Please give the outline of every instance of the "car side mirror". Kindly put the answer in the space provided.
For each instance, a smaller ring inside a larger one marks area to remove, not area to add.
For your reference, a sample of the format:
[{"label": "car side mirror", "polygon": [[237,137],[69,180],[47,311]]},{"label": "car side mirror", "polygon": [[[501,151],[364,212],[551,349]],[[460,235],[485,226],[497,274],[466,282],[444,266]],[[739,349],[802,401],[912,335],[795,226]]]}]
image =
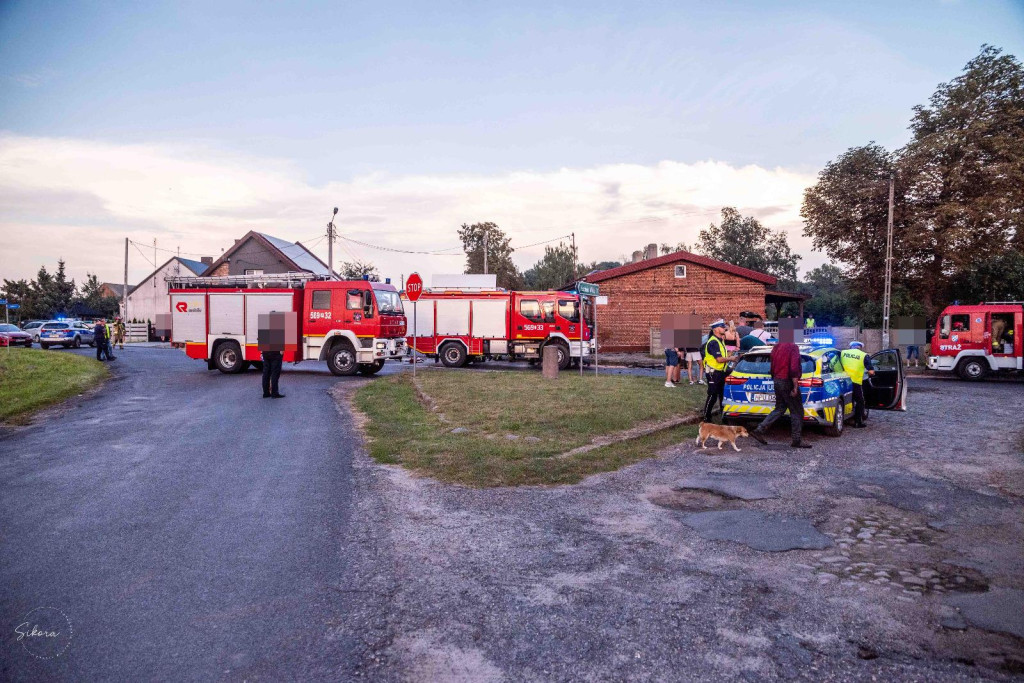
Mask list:
[{"label": "car side mirror", "polygon": [[364,294],[364,318],[373,318],[373,304],[372,293],[367,290]]}]

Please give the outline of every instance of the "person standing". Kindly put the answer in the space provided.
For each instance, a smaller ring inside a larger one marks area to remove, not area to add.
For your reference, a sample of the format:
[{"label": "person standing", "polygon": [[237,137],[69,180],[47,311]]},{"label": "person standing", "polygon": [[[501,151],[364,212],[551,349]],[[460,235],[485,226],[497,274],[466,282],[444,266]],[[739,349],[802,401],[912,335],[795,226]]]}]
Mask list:
[{"label": "person standing", "polygon": [[703,361],[707,380],[707,396],[704,407],[704,422],[711,422],[716,401],[721,407],[724,397],[724,389],[727,364],[737,358],[728,354],[724,341],[727,326],[724,320],[720,319],[711,324],[711,333],[705,346]]},{"label": "person standing", "polygon": [[274,350],[267,350],[262,352],[263,367],[262,380],[263,398],[283,398],[286,396],[279,392],[279,378],[281,373],[283,361],[283,352]]},{"label": "person standing", "polygon": [[113,339],[112,346],[118,345],[120,350],[124,350],[124,341],[126,334],[126,328],[122,319],[119,315],[115,320],[113,328]]},{"label": "person standing", "polygon": [[863,382],[865,375],[872,376],[876,373],[872,366],[870,357],[863,349],[863,343],[859,341],[853,341],[849,343],[850,348],[841,352],[840,360],[845,372],[850,375],[853,385],[854,419],[852,426],[858,428],[865,428],[865,399],[863,389]]},{"label": "person standing", "polygon": [[96,322],[94,329],[94,343],[96,350],[96,359],[99,361],[108,360],[112,360],[109,348],[107,336],[107,329],[105,324],[105,320],[101,319]]},{"label": "person standing", "polygon": [[665,348],[665,354],[666,358],[665,371],[666,378],[665,385],[666,388],[674,388],[679,380],[680,369],[679,364],[680,360],[678,348]]},{"label": "person standing", "polygon": [[811,448],[810,444],[802,443],[802,426],[804,413],[801,394],[798,383],[802,373],[799,349],[792,341],[793,334],[780,336],[780,342],[772,350],[770,356],[771,373],[774,383],[775,407],[755,429],[750,432],[751,436],[763,444],[767,443],[764,435],[770,427],[788,411],[790,415],[791,425],[791,448]]}]

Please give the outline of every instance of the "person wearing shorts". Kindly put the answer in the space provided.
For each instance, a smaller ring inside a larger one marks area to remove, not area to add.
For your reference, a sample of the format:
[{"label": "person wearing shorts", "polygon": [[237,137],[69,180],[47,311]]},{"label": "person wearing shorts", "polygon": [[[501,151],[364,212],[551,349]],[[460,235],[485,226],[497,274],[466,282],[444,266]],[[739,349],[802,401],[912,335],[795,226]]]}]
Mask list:
[{"label": "person wearing shorts", "polygon": [[675,348],[665,348],[665,354],[666,358],[665,371],[666,378],[665,387],[670,388],[674,388],[679,381],[680,375],[680,366],[679,349]]},{"label": "person wearing shorts", "polygon": [[909,369],[911,359],[915,360],[914,361],[914,367],[917,367],[920,357],[920,351],[918,345],[908,345],[907,348],[906,361],[907,359],[907,366]]},{"label": "person wearing shorts", "polygon": [[685,359],[687,363],[688,376],[690,385],[698,384],[703,384],[702,369],[702,365],[699,348],[685,348]]}]

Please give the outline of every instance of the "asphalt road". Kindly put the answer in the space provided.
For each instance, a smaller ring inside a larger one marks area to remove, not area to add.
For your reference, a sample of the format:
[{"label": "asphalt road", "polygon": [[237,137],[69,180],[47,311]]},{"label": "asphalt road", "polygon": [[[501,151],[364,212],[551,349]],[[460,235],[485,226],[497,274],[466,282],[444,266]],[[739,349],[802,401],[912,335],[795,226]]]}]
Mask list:
[{"label": "asphalt road", "polygon": [[[223,376],[171,349],[128,349],[112,364],[116,375],[98,394],[71,402],[65,411],[34,426],[0,436],[0,609],[5,627],[0,643],[0,680],[163,680],[349,678],[372,666],[382,607],[377,596],[361,589],[359,577],[373,574],[367,544],[356,542],[352,511],[358,478],[352,469],[353,430],[326,391],[339,381],[318,364],[287,367],[282,381],[283,400],[262,399],[258,372]],[[37,607],[58,608],[71,622],[73,642],[61,658],[39,659],[25,650],[12,633],[25,614]]]}]

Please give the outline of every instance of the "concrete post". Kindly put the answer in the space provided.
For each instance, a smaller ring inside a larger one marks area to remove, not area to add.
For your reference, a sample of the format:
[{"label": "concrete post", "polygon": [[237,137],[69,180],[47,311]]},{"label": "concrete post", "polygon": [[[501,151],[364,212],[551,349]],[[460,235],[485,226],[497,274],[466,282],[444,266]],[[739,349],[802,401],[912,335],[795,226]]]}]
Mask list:
[{"label": "concrete post", "polygon": [[543,348],[542,367],[542,376],[547,379],[556,379],[559,371],[558,362],[558,350],[552,343]]}]

